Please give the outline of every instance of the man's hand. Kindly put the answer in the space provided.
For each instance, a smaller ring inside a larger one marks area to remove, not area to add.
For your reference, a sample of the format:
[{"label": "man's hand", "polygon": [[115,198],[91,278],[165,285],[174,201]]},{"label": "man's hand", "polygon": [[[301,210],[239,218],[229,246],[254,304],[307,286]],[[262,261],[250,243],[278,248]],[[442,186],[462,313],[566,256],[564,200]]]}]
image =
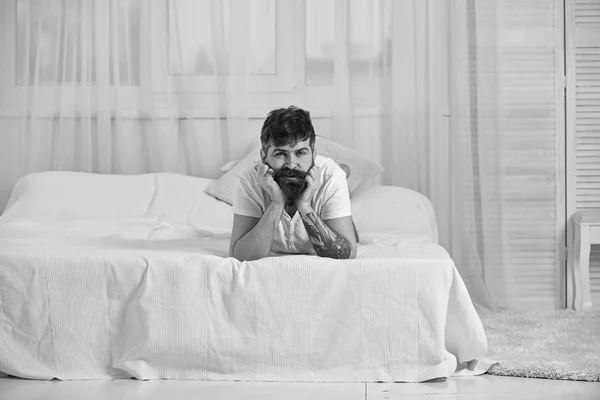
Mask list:
[{"label": "man's hand", "polygon": [[314,165],[309,171],[306,178],[307,187],[301,195],[296,204],[296,208],[299,210],[303,209],[305,210],[310,207],[312,198],[317,189],[321,184],[321,171],[320,167]]},{"label": "man's hand", "polygon": [[284,195],[281,189],[278,185],[273,178],[274,171],[265,163],[261,163],[254,168],[257,170],[259,177],[259,183],[262,189],[265,190],[270,197],[272,202],[281,204],[285,203]]}]

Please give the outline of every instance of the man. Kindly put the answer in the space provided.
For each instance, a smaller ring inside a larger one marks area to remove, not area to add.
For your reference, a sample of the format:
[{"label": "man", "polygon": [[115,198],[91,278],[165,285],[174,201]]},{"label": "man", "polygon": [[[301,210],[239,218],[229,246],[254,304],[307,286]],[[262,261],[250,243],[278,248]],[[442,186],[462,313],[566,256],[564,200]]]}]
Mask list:
[{"label": "man", "polygon": [[261,133],[261,162],[240,172],[234,192],[233,205],[234,218],[230,248],[230,255],[242,261],[259,259],[270,255],[293,254],[311,254],[338,259],[356,258],[357,240],[351,216],[351,207],[345,172],[332,160],[315,154],[316,135],[308,112],[293,106],[270,112],[263,125]]}]

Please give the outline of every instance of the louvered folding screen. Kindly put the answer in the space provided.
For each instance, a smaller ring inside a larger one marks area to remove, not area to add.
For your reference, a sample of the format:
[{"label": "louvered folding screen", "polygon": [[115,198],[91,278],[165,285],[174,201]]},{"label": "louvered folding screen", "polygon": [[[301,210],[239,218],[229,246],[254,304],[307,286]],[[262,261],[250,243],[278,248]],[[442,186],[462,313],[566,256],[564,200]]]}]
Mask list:
[{"label": "louvered folding screen", "polygon": [[[566,0],[566,69],[569,86],[567,92],[567,121],[568,137],[571,142],[570,151],[566,154],[571,167],[568,173],[570,192],[567,199],[569,214],[582,209],[600,209],[600,0]],[[592,293],[592,303],[595,308],[600,308],[600,246],[592,246],[590,274]]]},{"label": "louvered folding screen", "polygon": [[500,103],[505,169],[504,189],[505,203],[504,225],[507,233],[507,249],[518,301],[517,307],[529,309],[556,309],[564,306],[564,246],[560,245],[560,233],[565,224],[564,202],[560,194],[564,191],[564,174],[559,167],[564,153],[564,141],[557,140],[565,132],[556,119],[562,117],[562,33],[562,2],[550,0],[502,0],[499,19],[500,67]]}]

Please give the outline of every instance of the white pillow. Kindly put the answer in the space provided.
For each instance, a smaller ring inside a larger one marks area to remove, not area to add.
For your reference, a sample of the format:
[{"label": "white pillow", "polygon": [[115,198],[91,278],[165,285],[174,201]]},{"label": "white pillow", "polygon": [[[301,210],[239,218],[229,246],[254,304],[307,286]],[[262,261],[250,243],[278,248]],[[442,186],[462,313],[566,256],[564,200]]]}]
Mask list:
[{"label": "white pillow", "polygon": [[154,193],[154,178],[153,174],[141,175],[107,175],[78,172],[56,171],[49,171],[29,174],[20,178],[16,184],[3,214],[0,219],[3,223],[10,220],[21,219],[39,222],[58,222],[79,219],[134,218],[143,216],[148,209]]},{"label": "white pillow", "polygon": [[0,221],[26,220],[41,223],[56,223],[83,219],[109,221],[126,219],[157,218],[174,225],[181,225],[196,229],[204,229],[214,231],[230,231],[233,223],[233,215],[231,207],[207,195],[203,190],[215,180],[169,173],[161,173],[138,175],[108,175],[76,172],[50,171],[26,175],[18,180]]},{"label": "white pillow", "polygon": [[[317,154],[334,160],[340,165],[349,176],[347,176],[348,189],[351,194],[358,187],[363,183],[373,178],[384,170],[381,166],[364,157],[357,152],[349,148],[317,136],[316,143],[316,150]],[[226,170],[225,174],[206,188],[206,193],[230,205],[233,205],[233,190],[239,172],[248,166],[260,161],[260,148],[258,147],[249,152],[243,159],[236,163],[230,161],[222,167],[222,170]]]},{"label": "white pillow", "polygon": [[433,204],[426,196],[410,189],[394,186],[373,185],[360,187],[355,193],[352,199],[352,213],[358,232],[361,237],[368,235],[425,235],[434,243],[438,243],[438,228]]},{"label": "white pillow", "polygon": [[195,229],[202,229],[214,231],[231,231],[233,220],[232,207],[206,194],[203,190],[215,180],[169,173],[158,173],[156,181],[156,194],[148,211],[147,216],[163,218],[171,224],[188,226]]}]

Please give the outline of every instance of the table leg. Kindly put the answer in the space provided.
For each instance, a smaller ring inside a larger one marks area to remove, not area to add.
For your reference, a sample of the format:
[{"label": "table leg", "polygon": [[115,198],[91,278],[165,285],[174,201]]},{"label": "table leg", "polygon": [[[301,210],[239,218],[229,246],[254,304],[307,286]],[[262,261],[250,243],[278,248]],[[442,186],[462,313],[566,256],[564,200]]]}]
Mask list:
[{"label": "table leg", "polygon": [[591,247],[589,235],[589,227],[585,226],[576,226],[574,234],[575,238],[575,242],[573,247],[574,251],[573,264],[573,268],[575,288],[574,309],[577,310],[581,310],[591,308],[591,302],[589,278],[589,262]]}]

